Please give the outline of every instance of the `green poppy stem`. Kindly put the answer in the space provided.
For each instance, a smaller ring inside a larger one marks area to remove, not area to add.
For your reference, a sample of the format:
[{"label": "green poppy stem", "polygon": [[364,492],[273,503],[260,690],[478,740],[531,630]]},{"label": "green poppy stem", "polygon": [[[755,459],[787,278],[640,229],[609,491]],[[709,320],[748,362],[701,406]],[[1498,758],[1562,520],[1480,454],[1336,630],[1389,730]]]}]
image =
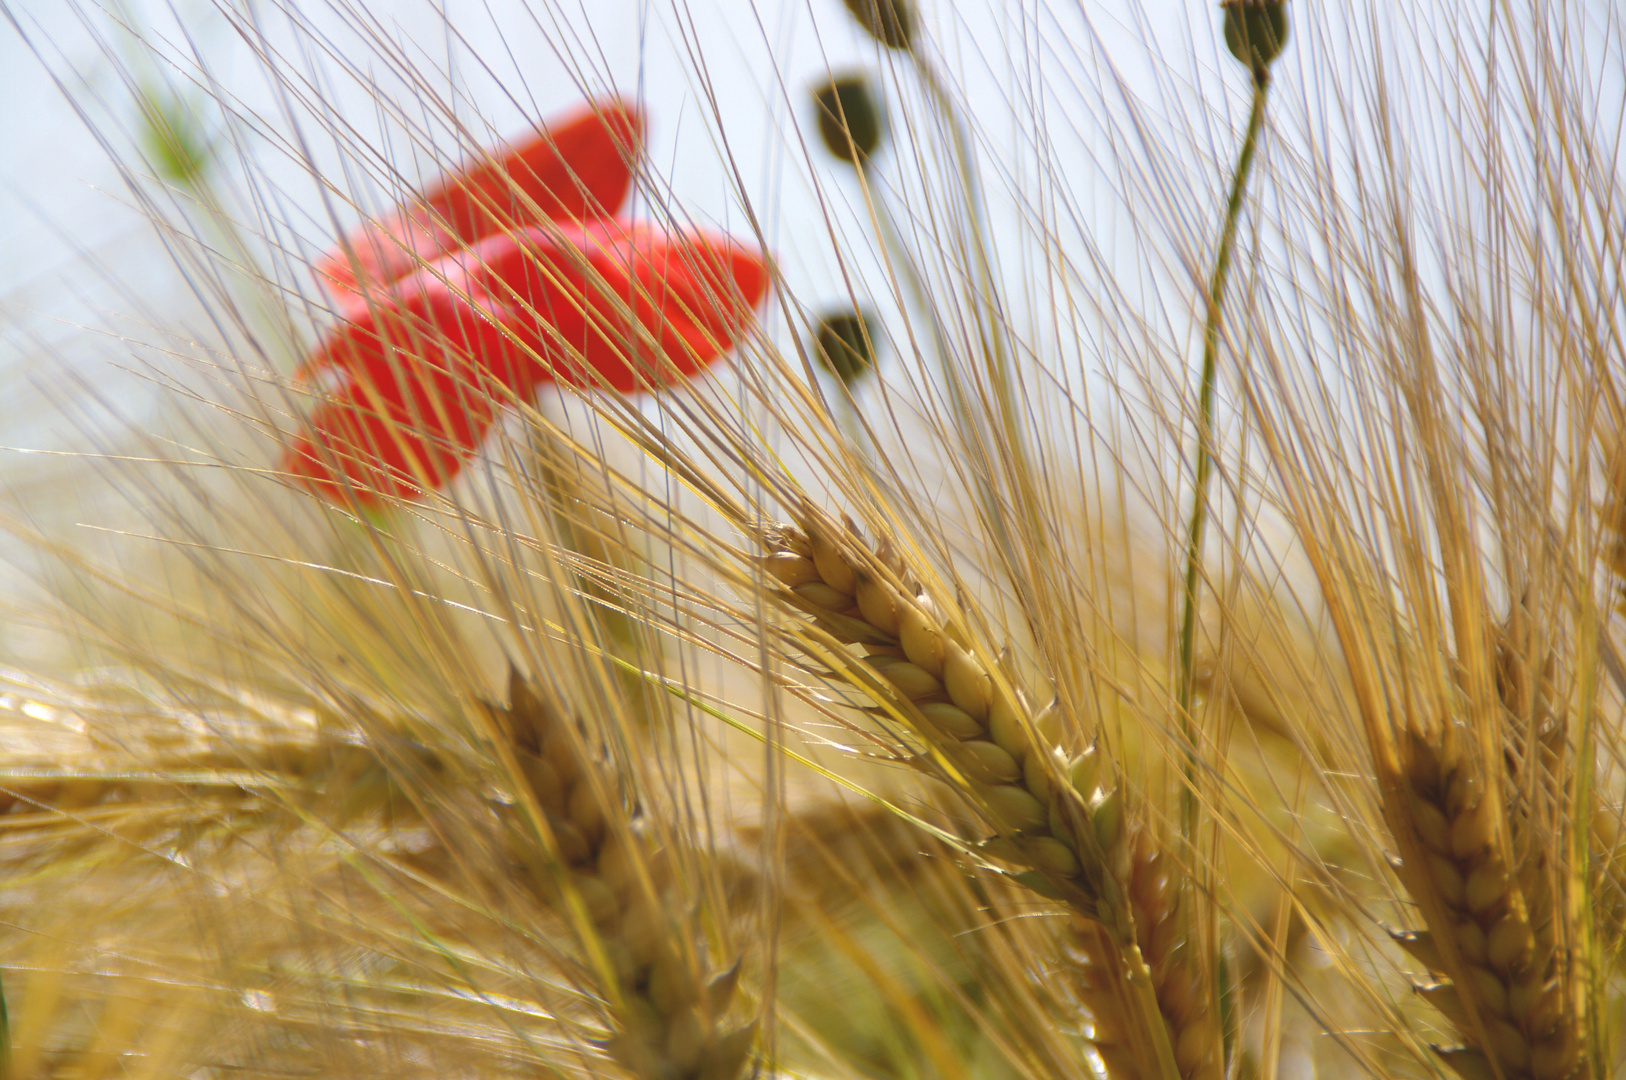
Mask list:
[{"label": "green poppy stem", "polygon": [[1229,196],[1221,238],[1206,300],[1203,359],[1198,404],[1198,432],[1193,504],[1188,530],[1178,661],[1178,715],[1186,750],[1186,783],[1182,798],[1182,835],[1188,844],[1194,842],[1196,829],[1198,744],[1192,714],[1195,678],[1195,645],[1202,551],[1209,508],[1208,489],[1213,467],[1212,433],[1217,362],[1221,332],[1224,292],[1234,249],[1236,228],[1264,117],[1269,84],[1268,73],[1261,69],[1255,72],[1252,108]]}]

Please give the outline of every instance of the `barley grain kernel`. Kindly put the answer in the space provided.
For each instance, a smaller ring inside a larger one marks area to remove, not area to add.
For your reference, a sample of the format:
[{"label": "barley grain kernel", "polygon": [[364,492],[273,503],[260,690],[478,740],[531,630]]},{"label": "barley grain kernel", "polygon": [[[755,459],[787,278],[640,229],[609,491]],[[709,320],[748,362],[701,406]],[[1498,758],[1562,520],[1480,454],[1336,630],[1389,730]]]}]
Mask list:
[{"label": "barley grain kernel", "polygon": [[1557,978],[1545,985],[1533,1008],[1522,1017],[1527,1030],[1538,1037],[1547,1036],[1556,1030],[1565,1017],[1565,1004],[1562,984]]},{"label": "barley grain kernel", "polygon": [[743,1070],[749,1058],[755,1040],[756,1024],[752,1022],[720,1038],[713,1039],[704,1052],[694,1080],[736,1080]]},{"label": "barley grain kernel", "polygon": [[815,531],[808,534],[813,551],[812,558],[825,584],[831,588],[850,597],[855,593],[857,586],[856,576],[852,568],[841,554],[837,543],[821,532]]},{"label": "barley grain kernel", "polygon": [[1455,770],[1446,789],[1445,798],[1445,807],[1447,814],[1456,817],[1478,806],[1483,796],[1484,787],[1482,779],[1477,771],[1467,765]]},{"label": "barley grain kernel", "polygon": [[1023,726],[1022,717],[1023,711],[1020,705],[1013,697],[1002,692],[996,692],[990,707],[989,718],[990,737],[1019,762],[1028,755],[1032,748],[1032,741]]},{"label": "barley grain kernel", "polygon": [[578,874],[572,879],[576,890],[593,921],[600,926],[606,926],[620,915],[620,906],[618,898],[603,881],[590,874]]},{"label": "barley grain kernel", "polygon": [[1094,796],[1101,762],[1101,757],[1096,746],[1092,745],[1077,757],[1068,767],[1069,781],[1079,796],[1087,800]]},{"label": "barley grain kernel", "polygon": [[687,966],[673,949],[664,949],[653,963],[650,974],[648,992],[651,1001],[663,1016],[671,1017],[698,1001],[700,989]]},{"label": "barley grain kernel", "polygon": [[1481,798],[1475,804],[1458,815],[1452,823],[1450,839],[1450,852],[1460,860],[1468,860],[1490,847],[1494,822],[1489,801]]},{"label": "barley grain kernel", "polygon": [[1531,1045],[1521,1032],[1506,1020],[1493,1019],[1487,1021],[1489,1048],[1493,1057],[1503,1068],[1504,1074],[1522,1072],[1529,1067],[1531,1056]]},{"label": "barley grain kernel", "polygon": [[[1180,939],[1181,930],[1179,918],[1165,917],[1157,920],[1148,933],[1143,948],[1148,960],[1155,963],[1171,956]],[[1194,992],[1188,980],[1177,980],[1160,997],[1161,1004],[1173,1015],[1184,1015],[1186,1010],[1194,1004],[1187,997]],[[1137,925],[1145,921],[1138,918]]]},{"label": "barley grain kernel", "polygon": [[858,583],[856,594],[857,605],[863,617],[883,632],[896,636],[900,631],[899,611],[901,600],[893,589],[881,580],[868,575]]},{"label": "barley grain kernel", "polygon": [[687,1075],[693,1072],[710,1037],[710,1023],[697,1006],[691,1006],[681,1010],[670,1020],[664,1049],[670,1066],[680,1075]]},{"label": "barley grain kernel", "polygon": [[636,861],[638,856],[636,849],[617,836],[611,836],[602,844],[598,853],[596,868],[599,876],[616,891],[622,892],[632,887],[636,879]]},{"label": "barley grain kernel", "polygon": [[1077,840],[1063,807],[1061,800],[1053,799],[1048,808],[1047,823],[1050,831],[1053,836],[1070,848],[1077,849]]},{"label": "barley grain kernel", "polygon": [[1110,854],[1122,838],[1124,830],[1124,796],[1121,788],[1115,788],[1097,800],[1091,808],[1091,824],[1102,851]]},{"label": "barley grain kernel", "polygon": [[971,779],[980,783],[995,784],[1011,784],[1020,774],[1020,768],[1012,756],[995,743],[981,740],[972,740],[960,744],[955,759]]},{"label": "barley grain kernel", "polygon": [[551,815],[563,814],[566,804],[566,790],[561,782],[557,771],[548,759],[522,752],[517,755],[519,764],[528,785],[541,808]]},{"label": "barley grain kernel", "polygon": [[594,850],[587,838],[575,825],[563,818],[550,818],[549,823],[555,839],[558,855],[566,864],[574,866],[588,862],[594,855]]},{"label": "barley grain kernel", "polygon": [[1477,916],[1490,911],[1508,897],[1509,884],[1506,869],[1499,856],[1493,855],[1471,873],[1465,884],[1466,907]]},{"label": "barley grain kernel", "polygon": [[1486,1056],[1479,1050],[1463,1046],[1435,1047],[1435,1053],[1450,1066],[1462,1080],[1508,1080],[1504,1077],[1499,1077]]},{"label": "barley grain kernel", "polygon": [[852,606],[853,600],[851,596],[840,592],[820,580],[795,587],[794,593],[806,602],[822,609],[839,612],[846,610]]},{"label": "barley grain kernel", "polygon": [[940,693],[943,689],[942,683],[919,666],[907,661],[894,661],[882,663],[878,660],[872,662],[882,676],[893,685],[902,696],[912,700]]},{"label": "barley grain kernel", "polygon": [[780,551],[767,556],[763,561],[764,569],[778,581],[791,588],[820,581],[821,577],[815,564],[809,559],[788,551]]},{"label": "barley grain kernel", "polygon": [[957,739],[969,739],[981,737],[984,733],[982,726],[966,712],[957,706],[944,702],[921,705],[920,710],[929,722],[946,733]]},{"label": "barley grain kernel", "polygon": [[596,845],[603,838],[605,826],[605,813],[604,808],[591,783],[584,779],[573,787],[567,804],[569,818],[591,844]]},{"label": "barley grain kernel", "polygon": [[1454,926],[1454,935],[1463,960],[1468,964],[1485,965],[1488,961],[1488,943],[1486,934],[1478,922],[1471,919],[1464,919]]},{"label": "barley grain kernel", "polygon": [[904,603],[898,609],[898,632],[901,643],[909,659],[940,679],[944,673],[944,645],[943,636],[926,612],[914,603]]},{"label": "barley grain kernel", "polygon": [[1010,785],[983,787],[983,794],[993,818],[1005,828],[1014,831],[1041,831],[1047,822],[1047,811],[1026,790]]},{"label": "barley grain kernel", "polygon": [[1453,907],[1463,907],[1465,903],[1466,887],[1463,877],[1455,862],[1442,856],[1431,854],[1425,855],[1425,863],[1430,877],[1444,902]]},{"label": "barley grain kernel", "polygon": [[1205,1024],[1190,1024],[1182,1028],[1176,1041],[1175,1057],[1183,1075],[1190,1076],[1205,1064],[1212,1051],[1212,1035]]},{"label": "barley grain kernel", "polygon": [[1023,847],[1031,864],[1042,871],[1064,878],[1071,878],[1079,872],[1079,864],[1073,851],[1055,838],[1046,836],[1034,838],[1024,841]]},{"label": "barley grain kernel", "polygon": [[1568,1027],[1554,1036],[1534,1043],[1531,1050],[1531,1072],[1535,1080],[1563,1080],[1574,1072],[1579,1062],[1579,1042],[1572,1031]]},{"label": "barley grain kernel", "polygon": [[1534,950],[1534,936],[1526,920],[1517,912],[1509,910],[1495,923],[1487,935],[1487,959],[1492,967],[1505,970],[1523,967],[1529,960]]},{"label": "barley grain kernel", "polygon": [[550,762],[558,777],[561,788],[561,795],[582,776],[582,764],[571,734],[563,725],[553,725],[543,736],[541,742],[541,754]]},{"label": "barley grain kernel", "polygon": [[1054,799],[1054,784],[1052,777],[1060,774],[1065,768],[1065,762],[1058,750],[1048,753],[1031,753],[1023,760],[1023,778],[1025,786],[1040,802],[1048,807]]},{"label": "barley grain kernel", "polygon": [[954,703],[980,723],[987,722],[992,699],[992,681],[989,675],[969,652],[945,640],[945,655],[943,683]]},{"label": "barley grain kernel", "polygon": [[1509,986],[1509,1011],[1514,1018],[1524,1018],[1532,1014],[1540,1003],[1547,987],[1540,973],[1533,970],[1527,970]]},{"label": "barley grain kernel", "polygon": [[620,940],[639,969],[654,963],[661,953],[666,943],[668,928],[664,913],[657,904],[645,897],[638,897],[629,904],[620,928]]},{"label": "barley grain kernel", "polygon": [[1484,967],[1475,965],[1467,967],[1466,980],[1468,988],[1483,1011],[1505,1018],[1510,1015],[1507,986],[1495,973]]},{"label": "barley grain kernel", "polygon": [[1413,792],[1408,796],[1413,823],[1419,838],[1426,847],[1439,854],[1450,855],[1452,850],[1451,844],[1452,826],[1438,806]]}]

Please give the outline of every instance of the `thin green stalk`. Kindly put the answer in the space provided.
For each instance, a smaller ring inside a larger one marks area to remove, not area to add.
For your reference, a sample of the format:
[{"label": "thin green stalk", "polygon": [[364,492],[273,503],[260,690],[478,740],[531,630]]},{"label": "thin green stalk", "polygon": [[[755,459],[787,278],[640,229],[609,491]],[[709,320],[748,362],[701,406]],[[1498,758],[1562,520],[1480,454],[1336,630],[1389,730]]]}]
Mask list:
[{"label": "thin green stalk", "polygon": [[1195,675],[1195,636],[1203,540],[1208,514],[1208,488],[1213,466],[1212,432],[1217,361],[1221,329],[1224,291],[1234,249],[1236,228],[1262,125],[1269,85],[1268,71],[1261,69],[1255,72],[1252,108],[1230,193],[1220,242],[1207,295],[1203,360],[1199,393],[1198,433],[1193,506],[1188,528],[1182,616],[1179,641],[1178,716],[1186,748],[1185,787],[1182,796],[1181,834],[1188,844],[1195,841],[1197,806],[1196,790],[1198,745],[1192,715]]}]

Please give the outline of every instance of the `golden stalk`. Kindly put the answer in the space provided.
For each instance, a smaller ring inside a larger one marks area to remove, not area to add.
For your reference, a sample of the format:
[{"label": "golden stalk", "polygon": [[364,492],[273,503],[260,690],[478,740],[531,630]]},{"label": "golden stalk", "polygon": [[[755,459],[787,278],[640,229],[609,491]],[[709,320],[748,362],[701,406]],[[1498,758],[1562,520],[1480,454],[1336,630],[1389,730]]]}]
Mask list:
[{"label": "golden stalk", "polygon": [[1124,1039],[1141,1075],[1212,1076],[1221,1069],[1220,1037],[1205,995],[1174,951],[1185,925],[1174,915],[1179,889],[1148,842],[1141,811],[1095,747],[1068,763],[1057,746],[1060,703],[1038,712],[1006,676],[995,677],[980,657],[964,618],[942,617],[889,545],[871,552],[852,531],[810,511],[799,524],[765,531],[766,569],[787,591],[783,600],[808,614],[831,643],[865,645],[864,659],[829,651],[821,658],[924,743],[937,770],[987,819],[997,836],[982,846],[987,854],[1023,868],[1016,880],[1098,923],[1110,947],[1113,985],[1121,997]]},{"label": "golden stalk", "polygon": [[615,773],[586,753],[582,738],[549,710],[516,671],[509,681],[509,705],[493,711],[494,720],[525,786],[529,807],[541,815],[531,822],[544,847],[533,868],[542,899],[565,906],[592,961],[615,1029],[604,1049],[640,1080],[735,1080],[749,1063],[757,1024],[729,1025],[726,1018],[735,1000],[740,970],[738,962],[720,973],[703,973],[694,936],[684,934],[683,904],[669,868],[618,797]]}]

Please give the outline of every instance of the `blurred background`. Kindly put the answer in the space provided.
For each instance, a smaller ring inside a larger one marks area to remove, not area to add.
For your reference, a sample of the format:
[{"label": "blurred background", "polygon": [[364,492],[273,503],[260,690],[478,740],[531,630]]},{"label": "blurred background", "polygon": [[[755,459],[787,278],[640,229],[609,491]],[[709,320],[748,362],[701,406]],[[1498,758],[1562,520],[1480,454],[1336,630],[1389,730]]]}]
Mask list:
[{"label": "blurred background", "polygon": [[[96,5],[60,0],[0,0],[0,147],[0,490],[10,538],[0,538],[0,597],[23,598],[0,631],[0,661],[26,665],[37,638],[28,617],[57,562],[37,559],[42,539],[140,574],[159,528],[147,508],[183,458],[195,469],[268,467],[275,443],[233,432],[230,391],[287,377],[330,317],[305,267],[363,214],[381,212],[469,156],[595,94],[613,90],[645,101],[651,124],[646,182],[630,213],[670,212],[730,233],[763,236],[786,282],[767,321],[778,345],[790,349],[822,307],[859,302],[896,333],[904,321],[854,174],[818,146],[810,90],[837,72],[868,70],[893,95],[920,91],[912,73],[858,30],[838,0],[596,3],[591,7],[510,0],[406,0],[384,4],[177,0]],[[984,208],[1010,291],[1018,337],[1044,357],[1055,400],[1122,386],[1121,359],[1064,295],[1073,284],[1046,279],[1046,250],[1120,263],[1129,300],[1165,308],[1196,354],[1191,296],[1248,93],[1218,35],[1219,8],[1208,0],[1170,0],[1146,5],[924,5],[932,55],[960,98],[984,173]],[[894,100],[891,145],[880,152],[877,175],[908,214],[908,176],[930,175],[945,134],[908,127],[921,112]],[[1134,208],[1146,192],[1190,189],[1189,249],[1150,250]],[[1097,412],[1111,442],[1111,406]]]}]

